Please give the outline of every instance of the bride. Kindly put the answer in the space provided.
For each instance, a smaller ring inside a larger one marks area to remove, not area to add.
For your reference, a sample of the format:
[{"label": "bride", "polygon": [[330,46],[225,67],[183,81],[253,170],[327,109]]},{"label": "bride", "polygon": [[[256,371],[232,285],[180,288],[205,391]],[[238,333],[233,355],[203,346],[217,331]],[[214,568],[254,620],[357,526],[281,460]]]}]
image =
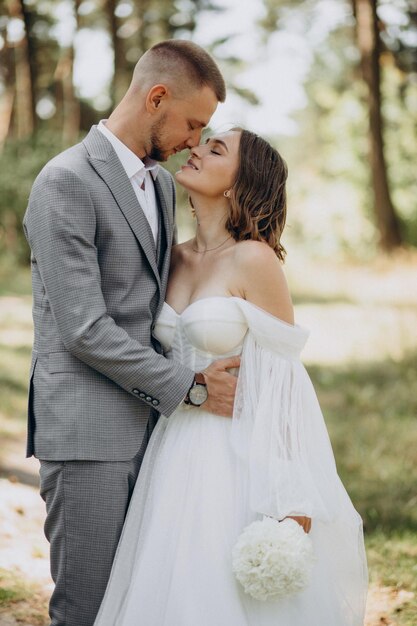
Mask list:
[{"label": "bride", "polygon": [[[294,323],[291,300],[281,266],[285,252],[280,241],[286,218],[286,166],[279,153],[260,137],[240,128],[209,138],[206,143],[191,150],[191,157],[176,175],[178,182],[188,190],[197,222],[195,238],[174,247],[166,301],[154,331],[168,358],[179,360],[201,374],[182,405],[168,419],[161,415],[149,444],[131,502],[107,590],[94,626],[332,626],[363,626],[367,576],[361,520],[338,477],[329,439],[313,387],[299,359],[308,333]],[[246,595],[232,572],[232,549],[244,527],[265,515],[281,520],[292,516],[311,537],[316,556],[310,585],[296,596],[263,602]],[[213,360],[234,355],[242,355],[233,419],[210,413],[210,374],[204,371]]]}]

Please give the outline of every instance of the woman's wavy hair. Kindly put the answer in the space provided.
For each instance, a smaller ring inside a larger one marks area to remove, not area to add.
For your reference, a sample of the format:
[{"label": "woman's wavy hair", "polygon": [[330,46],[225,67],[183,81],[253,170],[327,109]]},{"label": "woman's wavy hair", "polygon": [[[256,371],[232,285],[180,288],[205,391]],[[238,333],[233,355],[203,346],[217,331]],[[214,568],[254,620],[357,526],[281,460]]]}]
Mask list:
[{"label": "woman's wavy hair", "polygon": [[236,126],[231,130],[241,132],[239,151],[239,164],[235,180],[230,195],[230,209],[226,224],[226,228],[236,241],[251,240],[266,242],[275,252],[279,259],[283,262],[285,258],[286,252],[280,241],[286,219],[286,182],[288,174],[287,165],[279,153],[266,141],[254,133]]}]

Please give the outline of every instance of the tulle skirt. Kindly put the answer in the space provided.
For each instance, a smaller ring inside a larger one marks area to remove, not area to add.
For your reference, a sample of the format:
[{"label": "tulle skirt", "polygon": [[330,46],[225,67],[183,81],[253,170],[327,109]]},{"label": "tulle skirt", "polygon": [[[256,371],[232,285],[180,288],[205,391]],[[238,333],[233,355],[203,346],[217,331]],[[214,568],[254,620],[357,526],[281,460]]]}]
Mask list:
[{"label": "tulle skirt", "polygon": [[362,626],[366,584],[366,570],[361,521],[341,483],[338,492],[340,515],[337,520],[327,523],[313,520],[311,534],[315,552],[315,563],[311,584],[305,591],[291,598],[262,602],[245,595],[232,571],[232,549],[243,527],[262,516],[251,511],[245,493],[245,470],[234,454],[230,440],[232,420],[182,405],[169,419],[161,416],[152,436],[131,502],[106,593],[94,626]]}]

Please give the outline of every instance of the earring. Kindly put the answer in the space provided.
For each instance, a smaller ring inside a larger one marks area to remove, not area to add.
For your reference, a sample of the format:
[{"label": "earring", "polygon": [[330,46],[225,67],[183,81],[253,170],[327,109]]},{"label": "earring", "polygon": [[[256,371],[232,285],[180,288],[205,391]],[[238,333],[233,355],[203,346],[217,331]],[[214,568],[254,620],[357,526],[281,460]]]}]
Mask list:
[{"label": "earring", "polygon": [[227,198],[230,198],[230,190],[225,190],[224,192],[224,196]]}]

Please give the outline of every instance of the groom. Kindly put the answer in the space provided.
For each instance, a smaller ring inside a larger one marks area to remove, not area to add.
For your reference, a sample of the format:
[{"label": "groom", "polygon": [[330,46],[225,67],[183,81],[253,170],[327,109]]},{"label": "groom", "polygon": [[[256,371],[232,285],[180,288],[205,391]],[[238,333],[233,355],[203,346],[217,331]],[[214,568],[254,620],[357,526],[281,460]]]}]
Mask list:
[{"label": "groom", "polygon": [[[47,505],[45,532],[51,546],[51,570],[55,585],[50,604],[51,626],[92,626],[105,590],[126,511],[152,428],[159,413],[169,416],[184,399],[195,382],[195,373],[177,362],[165,359],[152,331],[165,296],[174,231],[175,191],[171,176],[156,163],[197,144],[219,101],[225,100],[225,84],[216,64],[204,50],[188,41],[172,40],[158,43],[137,62],[129,90],[107,121],[93,127],[84,141],[57,156],[45,166],[34,183],[24,221],[25,232],[32,251],[33,305],[35,336],[30,377],[28,453],[40,459],[41,494]],[[236,381],[225,369],[239,365],[235,358],[213,363],[206,372],[208,398],[204,408],[220,415],[231,415]]]}]

